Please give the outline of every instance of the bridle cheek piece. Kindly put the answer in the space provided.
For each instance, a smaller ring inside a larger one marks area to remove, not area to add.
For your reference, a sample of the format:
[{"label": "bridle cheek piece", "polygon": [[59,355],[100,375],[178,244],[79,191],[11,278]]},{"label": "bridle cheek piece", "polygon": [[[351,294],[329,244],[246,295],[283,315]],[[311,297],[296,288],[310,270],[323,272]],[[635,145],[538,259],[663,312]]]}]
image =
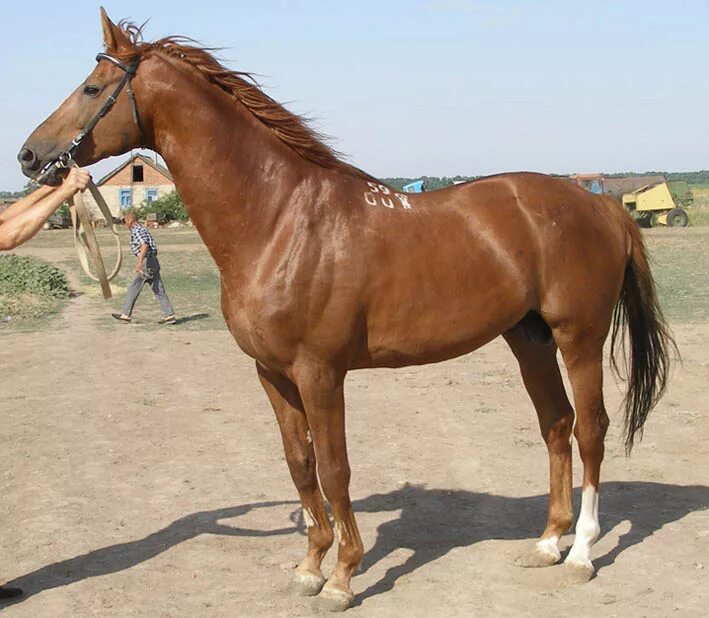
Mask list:
[{"label": "bridle cheek piece", "polygon": [[142,144],[145,136],[131,84],[131,80],[135,76],[140,60],[140,56],[129,63],[123,63],[106,53],[98,53],[96,57],[97,62],[104,60],[109,62],[124,71],[124,75],[117,86],[98,111],[72,141],[69,148],[59,154],[57,158],[46,164],[37,177],[37,181],[40,181],[55,168],[69,168],[73,162],[73,157],[83,141],[92,131],[98,123],[110,110],[116,102],[121,91],[125,88],[130,101],[134,120],[140,132]]}]

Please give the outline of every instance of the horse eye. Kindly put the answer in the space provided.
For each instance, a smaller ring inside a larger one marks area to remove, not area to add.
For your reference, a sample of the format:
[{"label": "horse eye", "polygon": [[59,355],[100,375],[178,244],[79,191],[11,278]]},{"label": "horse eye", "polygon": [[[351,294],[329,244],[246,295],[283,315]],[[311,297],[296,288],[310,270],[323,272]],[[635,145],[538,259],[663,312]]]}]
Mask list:
[{"label": "horse eye", "polygon": [[94,97],[98,95],[100,93],[101,89],[96,86],[88,85],[84,87],[83,92],[86,95],[90,97]]}]

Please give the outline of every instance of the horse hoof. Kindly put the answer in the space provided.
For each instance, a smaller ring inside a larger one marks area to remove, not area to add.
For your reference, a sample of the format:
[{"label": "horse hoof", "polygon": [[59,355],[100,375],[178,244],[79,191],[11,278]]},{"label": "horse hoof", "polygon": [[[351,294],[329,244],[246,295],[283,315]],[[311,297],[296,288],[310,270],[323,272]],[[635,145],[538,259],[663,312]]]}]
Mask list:
[{"label": "horse hoof", "polygon": [[582,584],[591,580],[594,576],[595,570],[591,562],[588,560],[581,562],[569,561],[568,559],[564,562],[565,572],[563,578],[564,582],[570,585]]},{"label": "horse hoof", "polygon": [[342,612],[348,609],[352,605],[354,598],[354,594],[350,592],[345,591],[332,587],[325,586],[315,600],[315,607],[318,609],[333,612]]},{"label": "horse hoof", "polygon": [[326,580],[323,576],[310,573],[304,573],[296,571],[293,575],[289,583],[288,588],[289,591],[300,596],[315,596],[319,594],[323,588]]},{"label": "horse hoof", "polygon": [[556,547],[544,546],[537,543],[534,547],[519,555],[515,560],[515,565],[524,568],[536,568],[552,566],[560,560],[560,552]]}]

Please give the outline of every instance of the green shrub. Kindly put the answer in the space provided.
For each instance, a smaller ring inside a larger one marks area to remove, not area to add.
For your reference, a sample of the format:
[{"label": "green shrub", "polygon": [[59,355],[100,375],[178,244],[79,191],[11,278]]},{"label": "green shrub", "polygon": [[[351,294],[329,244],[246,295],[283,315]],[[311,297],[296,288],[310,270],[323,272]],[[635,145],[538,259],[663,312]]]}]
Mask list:
[{"label": "green shrub", "polygon": [[144,204],[135,210],[139,219],[145,219],[149,213],[161,213],[165,215],[166,221],[173,221],[175,220],[184,222],[189,219],[189,215],[179,195],[176,191],[172,191],[149,204]]},{"label": "green shrub", "polygon": [[41,297],[62,298],[68,297],[70,291],[68,282],[64,273],[55,267],[39,259],[10,254],[0,256],[0,294],[8,295],[19,294],[33,294]]}]

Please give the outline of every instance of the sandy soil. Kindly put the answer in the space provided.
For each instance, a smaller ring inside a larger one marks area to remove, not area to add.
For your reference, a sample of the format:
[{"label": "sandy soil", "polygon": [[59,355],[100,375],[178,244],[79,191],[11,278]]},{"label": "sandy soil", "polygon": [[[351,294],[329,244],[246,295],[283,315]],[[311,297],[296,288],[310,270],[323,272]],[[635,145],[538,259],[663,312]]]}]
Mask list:
[{"label": "sandy soil", "polygon": [[[26,599],[1,609],[2,617],[87,617],[311,616],[311,601],[287,595],[288,574],[304,552],[305,540],[276,425],[249,359],[236,348],[226,331],[149,330],[139,325],[95,325],[107,309],[97,299],[84,296],[73,300],[54,330],[44,333],[0,332],[3,359],[0,374],[0,578],[26,588]],[[500,340],[469,356],[438,365],[393,371],[352,372],[347,383],[350,457],[353,469],[352,494],[367,554],[353,585],[358,598],[349,616],[701,616],[709,605],[709,354],[709,325],[675,325],[685,365],[676,366],[670,391],[648,422],[645,438],[630,460],[624,457],[619,434],[621,393],[608,373],[606,393],[613,423],[608,437],[600,509],[604,534],[592,551],[599,574],[588,584],[566,588],[559,582],[563,566],[531,571],[514,567],[514,559],[542,529],[546,517],[547,457],[511,354]],[[576,485],[581,468],[575,460]]]}]

